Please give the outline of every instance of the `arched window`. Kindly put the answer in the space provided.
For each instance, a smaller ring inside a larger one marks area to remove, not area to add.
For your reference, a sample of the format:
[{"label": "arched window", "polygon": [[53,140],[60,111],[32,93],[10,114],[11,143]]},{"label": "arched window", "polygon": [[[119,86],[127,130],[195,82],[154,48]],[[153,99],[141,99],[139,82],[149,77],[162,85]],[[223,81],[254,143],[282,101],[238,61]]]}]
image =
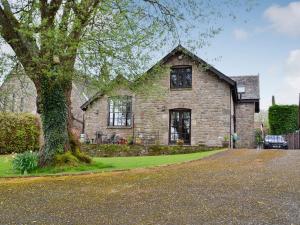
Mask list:
[{"label": "arched window", "polygon": [[11,112],[15,112],[15,109],[16,97],[15,93],[13,93],[12,98],[11,108]]},{"label": "arched window", "polygon": [[20,112],[23,112],[24,110],[24,97],[21,97],[20,104]]},{"label": "arched window", "polygon": [[183,142],[185,144],[190,144],[191,142],[191,110],[189,109],[171,109],[170,111],[169,140],[170,144],[175,144],[179,141]]}]

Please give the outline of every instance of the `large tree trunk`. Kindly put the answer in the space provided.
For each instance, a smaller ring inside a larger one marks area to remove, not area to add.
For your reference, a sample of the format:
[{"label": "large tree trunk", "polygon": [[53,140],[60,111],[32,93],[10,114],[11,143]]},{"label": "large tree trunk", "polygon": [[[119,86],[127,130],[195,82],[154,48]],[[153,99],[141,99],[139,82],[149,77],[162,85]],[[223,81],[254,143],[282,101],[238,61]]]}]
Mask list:
[{"label": "large tree trunk", "polygon": [[40,152],[39,163],[40,166],[45,166],[49,165],[53,163],[54,156],[58,153],[62,153],[67,150],[70,150],[70,142],[68,128],[71,129],[69,110],[71,100],[65,95],[65,87],[70,85],[63,84],[63,86],[59,80],[53,80],[49,77],[45,76],[42,80],[41,85],[41,90],[39,94],[41,114],[42,124],[44,136],[44,145]]},{"label": "large tree trunk", "polygon": [[65,96],[67,108],[67,129],[68,133],[69,141],[65,146],[65,150],[70,150],[74,153],[76,154],[75,150],[80,150],[80,143],[74,132],[73,128],[73,124],[74,118],[72,112],[71,98],[72,88],[72,84],[71,82],[67,85],[69,86],[65,88]]}]

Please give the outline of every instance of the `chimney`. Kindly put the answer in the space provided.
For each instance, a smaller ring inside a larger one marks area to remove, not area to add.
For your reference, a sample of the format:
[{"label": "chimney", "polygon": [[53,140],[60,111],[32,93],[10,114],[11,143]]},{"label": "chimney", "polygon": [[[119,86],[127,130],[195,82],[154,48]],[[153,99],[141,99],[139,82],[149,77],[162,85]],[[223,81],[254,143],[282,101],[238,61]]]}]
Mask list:
[{"label": "chimney", "polygon": [[272,105],[273,107],[276,103],[275,102],[275,96],[273,94],[272,99]]}]

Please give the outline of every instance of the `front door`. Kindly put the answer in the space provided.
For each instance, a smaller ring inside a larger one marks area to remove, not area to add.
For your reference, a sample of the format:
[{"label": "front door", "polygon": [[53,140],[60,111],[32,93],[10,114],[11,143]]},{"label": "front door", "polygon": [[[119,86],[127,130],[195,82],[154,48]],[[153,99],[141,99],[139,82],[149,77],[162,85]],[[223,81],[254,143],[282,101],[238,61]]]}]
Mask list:
[{"label": "front door", "polygon": [[174,110],[170,110],[170,114],[169,143],[172,144],[176,144],[178,140],[182,140],[185,144],[190,144],[191,142],[191,110],[187,109],[172,109]]}]

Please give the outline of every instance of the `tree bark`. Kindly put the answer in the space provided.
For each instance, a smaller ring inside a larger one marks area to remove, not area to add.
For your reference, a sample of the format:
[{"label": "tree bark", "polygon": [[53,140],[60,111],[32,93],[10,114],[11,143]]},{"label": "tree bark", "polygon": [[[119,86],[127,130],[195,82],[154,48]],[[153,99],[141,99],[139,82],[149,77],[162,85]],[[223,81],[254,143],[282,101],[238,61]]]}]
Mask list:
[{"label": "tree bark", "polygon": [[39,106],[41,110],[41,114],[42,124],[44,136],[44,145],[40,151],[39,164],[41,166],[47,166],[53,163],[53,160],[56,154],[64,152],[69,145],[68,124],[68,111],[67,100],[65,94],[64,88],[58,80],[53,80],[45,74],[42,78],[41,87],[40,96],[37,98],[40,99]]},{"label": "tree bark", "polygon": [[72,87],[72,83],[70,83],[68,87],[65,88],[65,96],[67,108],[67,128],[69,140],[67,144],[66,142],[65,149],[65,150],[69,150],[76,154],[75,150],[80,150],[80,143],[74,133],[73,127],[73,123],[74,119],[72,112],[72,103],[71,99]]},{"label": "tree bark", "polygon": [[[38,110],[41,115],[43,132],[44,134],[44,146],[41,148],[39,160],[39,165],[42,167],[48,166],[54,163],[54,158],[56,154],[62,153],[68,151],[75,153],[76,150],[79,150],[80,144],[76,138],[73,131],[73,119],[71,102],[72,84],[72,79],[62,80],[58,79],[63,76],[56,76],[52,78],[43,73],[39,77],[41,78],[41,82],[40,87],[37,87],[37,106]],[[57,69],[54,65],[52,69],[51,73]],[[61,72],[66,70],[66,68],[58,70]],[[71,68],[68,72],[73,70]]]}]

